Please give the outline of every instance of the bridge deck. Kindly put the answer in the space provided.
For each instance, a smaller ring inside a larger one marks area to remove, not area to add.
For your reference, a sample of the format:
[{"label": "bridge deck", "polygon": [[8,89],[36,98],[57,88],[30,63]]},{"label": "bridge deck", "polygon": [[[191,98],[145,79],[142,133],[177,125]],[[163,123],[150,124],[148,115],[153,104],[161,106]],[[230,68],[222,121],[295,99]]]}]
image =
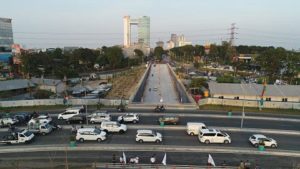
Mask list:
[{"label": "bridge deck", "polygon": [[[156,66],[152,65],[151,71],[147,80],[147,84],[145,88],[143,102],[146,103],[157,104],[174,104],[179,103],[176,90],[172,79],[168,69],[168,65],[164,64],[156,64]],[[149,88],[150,89],[152,90],[150,92]],[[161,99],[162,99],[162,103],[161,103]]]}]

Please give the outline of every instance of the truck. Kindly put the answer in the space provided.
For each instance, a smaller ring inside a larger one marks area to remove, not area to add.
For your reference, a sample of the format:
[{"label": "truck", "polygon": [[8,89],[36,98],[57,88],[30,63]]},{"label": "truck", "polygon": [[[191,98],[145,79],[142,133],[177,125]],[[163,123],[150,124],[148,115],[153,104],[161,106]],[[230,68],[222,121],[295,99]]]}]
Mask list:
[{"label": "truck", "polygon": [[18,132],[13,132],[10,134],[3,137],[0,141],[0,143],[5,144],[13,144],[30,143],[34,138],[34,134],[31,132],[25,129],[23,130],[22,130]]},{"label": "truck", "polygon": [[32,133],[45,135],[51,133],[53,129],[51,125],[48,123],[37,124],[39,123],[32,125],[29,124],[28,127],[28,131],[32,132]]}]

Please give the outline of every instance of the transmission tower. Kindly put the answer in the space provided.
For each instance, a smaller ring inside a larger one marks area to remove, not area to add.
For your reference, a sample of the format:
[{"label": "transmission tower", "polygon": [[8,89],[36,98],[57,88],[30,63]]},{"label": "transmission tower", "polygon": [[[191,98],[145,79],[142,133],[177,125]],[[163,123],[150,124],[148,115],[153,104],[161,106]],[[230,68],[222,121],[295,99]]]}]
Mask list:
[{"label": "transmission tower", "polygon": [[236,39],[235,35],[238,34],[236,32],[237,26],[236,28],[235,23],[233,23],[231,24],[230,33],[230,37],[229,42],[231,46],[234,46],[234,40]]}]

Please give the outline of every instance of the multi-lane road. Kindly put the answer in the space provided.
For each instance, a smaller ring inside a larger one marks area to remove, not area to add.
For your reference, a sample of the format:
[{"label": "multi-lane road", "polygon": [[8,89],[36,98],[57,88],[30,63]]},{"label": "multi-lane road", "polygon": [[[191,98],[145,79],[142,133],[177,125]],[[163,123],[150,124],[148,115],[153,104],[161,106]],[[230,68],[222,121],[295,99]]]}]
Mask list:
[{"label": "multi-lane road", "polygon": [[[282,116],[268,117],[266,120],[265,117],[250,115],[251,119],[244,119],[244,129],[240,130],[240,117],[236,116],[228,117],[224,114],[218,113],[199,113],[184,111],[174,113],[168,112],[164,114],[177,114],[180,118],[180,124],[175,126],[159,126],[157,120],[162,114],[146,112],[140,112],[140,123],[136,124],[129,124],[129,130],[124,134],[109,134],[108,138],[101,143],[89,142],[78,144],[78,147],[85,147],[89,149],[96,147],[100,148],[94,150],[110,156],[114,152],[119,153],[125,149],[130,154],[136,154],[137,148],[141,148],[139,151],[143,151],[149,154],[153,151],[161,155],[164,150],[171,154],[174,154],[170,161],[175,164],[191,164],[204,165],[203,160],[198,161],[194,159],[194,154],[198,154],[200,159],[206,158],[208,152],[217,157],[217,163],[220,164],[223,159],[234,164],[238,164],[239,160],[243,160],[248,159],[252,161],[258,160],[267,167],[273,166],[273,163],[268,163],[266,157],[278,159],[278,161],[282,160],[282,166],[285,166],[295,161],[300,161],[300,148],[299,144],[300,136],[300,125],[299,118],[287,118]],[[54,132],[45,136],[37,136],[34,142],[30,145],[0,146],[0,153],[4,153],[7,158],[18,158],[19,154],[14,152],[8,153],[12,148],[12,150],[16,148],[22,150],[31,155],[37,154],[31,150],[26,152],[26,148],[33,147],[43,148],[46,147],[52,147],[67,146],[71,134],[70,129],[70,125],[66,125],[63,121],[57,120],[57,112],[51,112],[52,119],[59,124],[63,125],[63,130]],[[188,136],[185,131],[186,122],[195,121],[203,122],[209,127],[223,128],[232,138],[232,143],[227,145],[221,144],[212,144],[208,145],[200,143],[196,136]],[[276,149],[268,149],[262,154],[255,154],[259,151],[248,143],[248,137],[255,132],[264,134],[277,140],[279,147]],[[145,129],[149,128],[154,129],[163,134],[163,142],[159,144],[153,143],[147,143],[141,144],[135,142],[136,129]],[[94,152],[82,150],[72,155],[75,156],[90,154]],[[110,112],[114,121],[120,113],[115,112]],[[6,129],[0,129],[0,138],[6,133]],[[176,161],[181,155],[185,161],[180,162]],[[49,148],[48,150],[60,152],[59,150]],[[99,161],[105,162],[106,157]],[[114,148],[113,150],[103,148]],[[6,156],[8,154],[16,154],[14,155]],[[145,150],[142,148],[150,148],[150,149]],[[290,159],[286,162],[284,159]],[[18,127],[25,127],[24,125]]]}]

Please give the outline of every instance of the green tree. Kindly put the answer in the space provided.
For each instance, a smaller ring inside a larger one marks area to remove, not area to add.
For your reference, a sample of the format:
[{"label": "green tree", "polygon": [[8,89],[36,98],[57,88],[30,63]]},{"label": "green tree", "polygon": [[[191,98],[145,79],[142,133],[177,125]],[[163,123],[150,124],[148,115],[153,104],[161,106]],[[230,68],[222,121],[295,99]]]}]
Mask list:
[{"label": "green tree", "polygon": [[142,50],[138,49],[134,49],[135,56],[137,56],[139,61],[142,63],[144,59],[144,54]]},{"label": "green tree", "polygon": [[160,60],[162,60],[162,56],[164,53],[164,51],[162,47],[155,47],[154,52],[155,59]]},{"label": "green tree", "polygon": [[111,67],[112,68],[114,69],[122,66],[122,61],[124,61],[124,56],[121,48],[117,46],[112,46],[114,47],[110,47],[106,49],[106,53],[105,54],[107,58],[108,62]]}]

